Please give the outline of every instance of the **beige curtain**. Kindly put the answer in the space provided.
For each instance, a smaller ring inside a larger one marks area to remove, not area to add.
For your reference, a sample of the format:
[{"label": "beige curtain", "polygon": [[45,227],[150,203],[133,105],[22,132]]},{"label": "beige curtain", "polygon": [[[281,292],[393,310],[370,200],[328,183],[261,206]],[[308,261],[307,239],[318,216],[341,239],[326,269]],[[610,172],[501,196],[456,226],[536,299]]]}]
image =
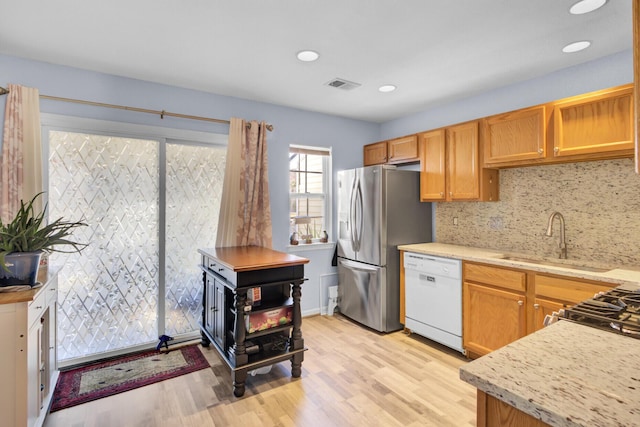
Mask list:
[{"label": "beige curtain", "polygon": [[[11,220],[19,208],[21,199],[27,202],[42,191],[42,161],[39,98],[39,93],[37,89],[10,84],[6,102],[2,149],[0,161],[0,217],[5,222]],[[36,212],[40,212],[42,208],[42,201],[39,197],[34,206]]]},{"label": "beige curtain", "polygon": [[231,120],[223,189],[216,242],[216,247],[245,246],[259,246],[271,248],[272,244],[272,229],[268,182],[268,163],[266,134],[267,130],[264,122],[251,121],[248,125],[243,119],[232,118]]}]

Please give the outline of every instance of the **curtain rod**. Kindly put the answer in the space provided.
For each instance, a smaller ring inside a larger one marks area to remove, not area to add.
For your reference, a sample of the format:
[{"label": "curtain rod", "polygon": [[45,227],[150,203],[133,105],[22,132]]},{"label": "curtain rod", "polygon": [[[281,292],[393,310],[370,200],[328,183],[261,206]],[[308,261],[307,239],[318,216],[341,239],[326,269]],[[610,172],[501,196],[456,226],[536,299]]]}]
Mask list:
[{"label": "curtain rod", "polygon": [[[111,104],[89,101],[44,95],[40,95],[40,98],[44,99],[88,105],[108,108],[119,109],[130,111],[146,113],[157,115],[162,119],[167,116],[179,118],[227,124],[231,124],[229,120],[211,118],[168,112],[164,110],[155,110]],[[8,94],[10,92],[6,88],[0,87],[0,96]],[[273,125],[267,123],[266,127],[269,131],[273,131]]]}]

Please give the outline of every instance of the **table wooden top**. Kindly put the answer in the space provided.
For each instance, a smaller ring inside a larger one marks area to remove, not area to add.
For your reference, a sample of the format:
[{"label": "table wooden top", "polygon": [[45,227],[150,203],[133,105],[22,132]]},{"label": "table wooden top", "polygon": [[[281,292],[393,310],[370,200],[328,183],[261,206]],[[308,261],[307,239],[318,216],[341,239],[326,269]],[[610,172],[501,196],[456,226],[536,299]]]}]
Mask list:
[{"label": "table wooden top", "polygon": [[216,259],[229,268],[236,272],[250,271],[299,265],[309,263],[308,259],[294,255],[285,253],[262,247],[254,246],[249,246],[245,247],[232,247],[212,248],[198,249],[199,253]]}]

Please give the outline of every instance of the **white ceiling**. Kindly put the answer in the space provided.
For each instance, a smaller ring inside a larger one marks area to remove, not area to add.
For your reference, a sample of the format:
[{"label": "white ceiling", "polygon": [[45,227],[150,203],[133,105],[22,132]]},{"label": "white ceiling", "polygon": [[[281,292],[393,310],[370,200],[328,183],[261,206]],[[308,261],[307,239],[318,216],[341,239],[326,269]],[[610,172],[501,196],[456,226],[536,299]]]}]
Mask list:
[{"label": "white ceiling", "polygon": [[[185,0],[0,0],[0,53],[209,92],[381,123],[445,103],[632,48],[631,0],[609,0],[601,10],[583,15],[569,15],[568,9],[576,0]],[[587,51],[564,55],[560,49],[569,42],[587,39],[593,43]],[[349,92],[324,85],[336,77],[362,84]],[[312,64],[297,61],[295,54],[304,48],[319,51],[320,59]],[[376,89],[387,82],[399,86],[395,93],[381,93]]]}]

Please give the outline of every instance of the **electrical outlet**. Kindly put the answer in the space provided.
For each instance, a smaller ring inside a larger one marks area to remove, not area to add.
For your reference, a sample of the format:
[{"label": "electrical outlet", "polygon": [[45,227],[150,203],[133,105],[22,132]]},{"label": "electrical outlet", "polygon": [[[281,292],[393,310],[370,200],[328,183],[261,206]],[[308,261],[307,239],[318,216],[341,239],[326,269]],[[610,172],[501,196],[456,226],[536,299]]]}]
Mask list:
[{"label": "electrical outlet", "polygon": [[458,225],[458,217],[453,217],[453,225],[456,226]]}]

